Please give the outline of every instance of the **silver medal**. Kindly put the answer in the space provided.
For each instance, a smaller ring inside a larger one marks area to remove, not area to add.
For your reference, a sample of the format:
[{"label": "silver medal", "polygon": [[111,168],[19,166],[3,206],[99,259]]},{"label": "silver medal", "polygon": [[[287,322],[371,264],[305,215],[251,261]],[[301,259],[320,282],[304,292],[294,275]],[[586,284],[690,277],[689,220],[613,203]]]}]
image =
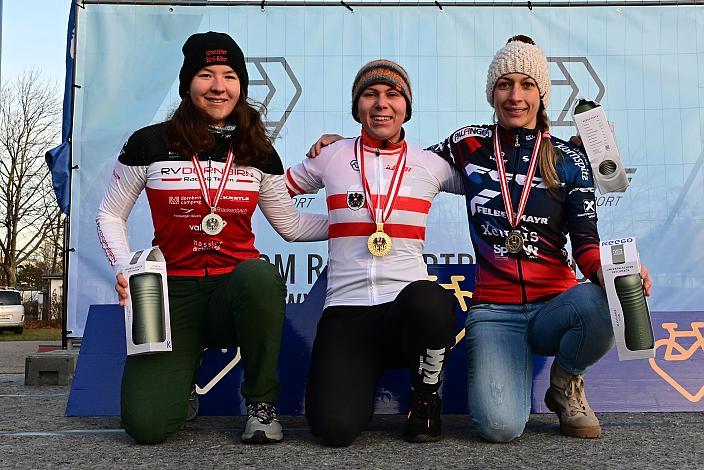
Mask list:
[{"label": "silver medal", "polygon": [[202,231],[207,234],[211,236],[217,235],[221,232],[224,227],[225,223],[221,216],[215,213],[210,213],[204,217],[201,224]]}]

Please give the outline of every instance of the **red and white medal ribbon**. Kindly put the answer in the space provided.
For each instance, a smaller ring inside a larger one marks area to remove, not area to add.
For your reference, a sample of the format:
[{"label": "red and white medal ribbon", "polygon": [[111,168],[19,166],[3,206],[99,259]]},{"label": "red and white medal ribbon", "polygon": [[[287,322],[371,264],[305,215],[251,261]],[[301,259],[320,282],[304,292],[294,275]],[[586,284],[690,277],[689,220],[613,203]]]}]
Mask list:
[{"label": "red and white medal ribbon", "polygon": [[498,124],[495,128],[493,143],[494,143],[494,152],[500,186],[509,225],[513,228],[517,227],[525,210],[529,194],[532,188],[532,183],[538,163],[537,155],[539,151],[542,140],[542,133],[537,134],[528,169],[524,185],[516,212],[514,213],[501,148],[499,136],[499,128]]},{"label": "red and white medal ribbon", "polygon": [[[366,205],[377,227],[387,221],[392,211],[400,189],[402,180],[405,172],[407,148],[405,141],[402,146],[402,151],[398,161],[388,188],[382,208],[381,195],[379,193],[377,202],[373,205],[373,200],[369,184],[365,174],[364,153],[362,140],[358,137],[355,143],[355,159],[357,160],[360,170]],[[378,215],[381,208],[382,210],[381,216]]]},{"label": "red and white medal ribbon", "polygon": [[192,159],[192,163],[196,173],[202,195],[205,202],[211,210],[211,213],[214,213],[217,207],[219,201],[226,187],[230,175],[230,171],[234,161],[234,154],[232,151],[232,145],[230,145],[227,158],[220,182],[214,200],[213,198],[211,203],[210,191],[207,184],[203,169],[196,155],[193,155]]},{"label": "red and white medal ribbon", "polygon": [[210,209],[210,213],[205,216],[201,223],[201,228],[203,232],[211,236],[218,235],[227,223],[216,212],[217,206],[220,199],[223,194],[230,176],[230,171],[234,161],[234,155],[231,144],[229,149],[227,158],[218,187],[215,197],[211,201],[210,192],[203,169],[196,155],[192,156],[192,163],[196,173],[203,199]]},{"label": "red and white medal ribbon", "polygon": [[[386,256],[391,251],[392,241],[390,237],[385,233],[383,228],[384,224],[390,215],[399,192],[405,171],[406,162],[407,146],[403,141],[401,153],[393,173],[382,207],[381,182],[381,174],[378,175],[379,192],[376,203],[373,202],[370,186],[365,173],[364,154],[363,141],[358,137],[354,147],[355,153],[355,159],[360,170],[365,199],[366,206],[376,226],[376,231],[370,235],[367,242],[367,246],[371,254],[378,257]],[[381,215],[378,213],[381,208]]]}]

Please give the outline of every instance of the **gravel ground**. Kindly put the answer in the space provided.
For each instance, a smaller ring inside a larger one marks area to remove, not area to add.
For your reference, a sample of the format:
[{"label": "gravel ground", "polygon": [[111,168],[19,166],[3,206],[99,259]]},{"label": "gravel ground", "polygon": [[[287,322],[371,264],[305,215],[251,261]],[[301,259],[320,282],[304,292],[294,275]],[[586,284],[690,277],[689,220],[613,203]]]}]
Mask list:
[{"label": "gravel ground", "polygon": [[[252,469],[285,468],[428,468],[577,468],[704,469],[704,447],[701,443],[704,429],[704,413],[616,413],[600,414],[604,433],[601,439],[583,440],[564,437],[559,433],[556,417],[547,414],[533,415],[523,436],[510,444],[490,444],[482,441],[472,429],[467,416],[447,415],[443,417],[444,439],[439,444],[407,444],[400,438],[404,416],[376,416],[368,430],[348,448],[338,449],[324,447],[310,435],[304,417],[281,417],[285,430],[285,442],[277,445],[249,446],[241,444],[238,439],[244,421],[243,417],[200,417],[159,446],[137,446],[121,429],[117,417],[77,418],[63,417],[70,387],[62,386],[25,386],[23,373],[0,373],[0,468],[222,468]],[[12,369],[4,359],[0,364],[0,370]],[[28,345],[21,345],[32,353],[37,351]],[[5,347],[0,347],[0,357],[7,352]]]}]

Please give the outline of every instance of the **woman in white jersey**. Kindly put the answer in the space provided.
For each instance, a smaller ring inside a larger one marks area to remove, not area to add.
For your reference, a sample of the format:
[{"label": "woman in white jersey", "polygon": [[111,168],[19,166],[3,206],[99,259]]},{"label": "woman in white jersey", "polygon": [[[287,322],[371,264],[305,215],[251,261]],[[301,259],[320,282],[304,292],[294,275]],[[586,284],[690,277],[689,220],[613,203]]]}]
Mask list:
[{"label": "woman in white jersey", "polygon": [[412,95],[407,73],[400,65],[387,60],[377,60],[362,66],[355,79],[352,92],[352,116],[362,125],[361,136],[343,140],[324,149],[321,158],[309,159],[286,171],[287,186],[292,194],[312,193],[326,187],[329,222],[329,251],[327,297],[313,348],[306,398],[306,415],[313,433],[322,437],[325,443],[336,446],[348,446],[364,429],[372,416],[377,378],[385,368],[409,368],[412,373],[409,411],[403,438],[413,442],[436,441],[441,435],[439,386],[442,369],[457,330],[454,295],[427,279],[427,270],[422,257],[426,221],[433,197],[441,191],[461,194],[462,188],[458,174],[442,158],[406,143],[402,126],[411,116]]}]

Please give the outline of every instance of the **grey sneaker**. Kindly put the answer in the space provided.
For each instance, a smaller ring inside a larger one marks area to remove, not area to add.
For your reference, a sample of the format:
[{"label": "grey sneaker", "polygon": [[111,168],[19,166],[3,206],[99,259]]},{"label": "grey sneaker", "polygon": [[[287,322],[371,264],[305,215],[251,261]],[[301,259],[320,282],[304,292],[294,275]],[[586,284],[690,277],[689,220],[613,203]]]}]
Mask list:
[{"label": "grey sneaker", "polygon": [[252,444],[260,444],[281,442],[283,438],[282,427],[279,422],[274,404],[266,402],[247,402],[247,419],[244,430],[241,436],[242,442]]},{"label": "grey sneaker", "polygon": [[555,361],[552,366],[550,377],[550,386],[546,392],[545,403],[550,410],[556,413],[559,419],[561,432],[566,435],[579,438],[597,438],[601,436],[601,429],[598,419],[586,400],[583,376],[570,374],[563,370]]}]

